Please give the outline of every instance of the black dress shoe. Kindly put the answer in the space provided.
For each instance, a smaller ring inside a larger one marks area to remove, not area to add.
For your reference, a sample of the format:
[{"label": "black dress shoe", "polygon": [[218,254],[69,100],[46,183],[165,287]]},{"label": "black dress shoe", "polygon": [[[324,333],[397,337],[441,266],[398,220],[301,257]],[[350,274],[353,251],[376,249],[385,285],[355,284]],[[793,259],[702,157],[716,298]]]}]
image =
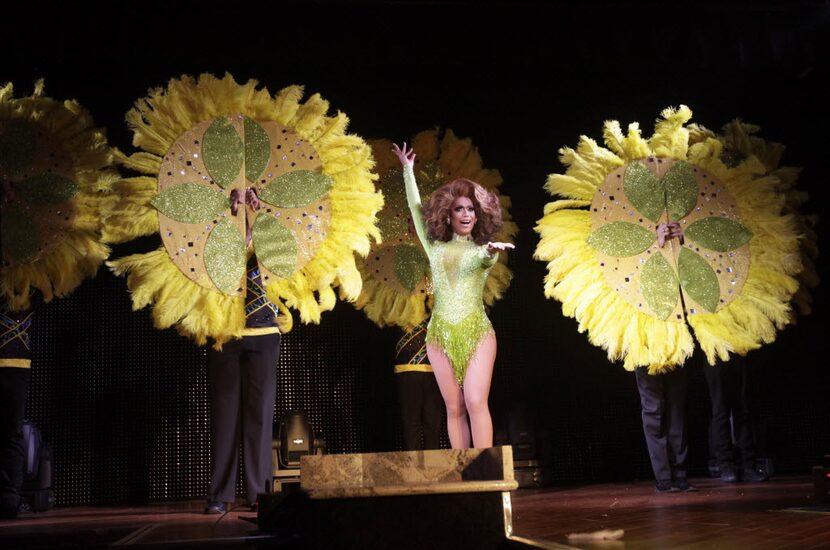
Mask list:
[{"label": "black dress shoe", "polygon": [[730,468],[724,468],[722,467],[720,471],[720,481],[728,483],[734,483],[738,481],[737,475],[734,469]]},{"label": "black dress shoe", "polygon": [[747,468],[742,471],[741,479],[745,482],[762,482],[767,480],[768,476],[762,472],[758,471],[753,468]]},{"label": "black dress shoe", "polygon": [[207,505],[204,511],[205,514],[223,514],[227,513],[226,503],[218,501],[208,501]]},{"label": "black dress shoe", "polygon": [[679,492],[679,490],[673,485],[671,480],[657,480],[655,484],[655,492],[660,493],[666,493]]},{"label": "black dress shoe", "polygon": [[674,481],[673,486],[675,488],[679,491],[684,492],[694,492],[698,490],[695,486],[688,482],[687,478],[678,478]]}]

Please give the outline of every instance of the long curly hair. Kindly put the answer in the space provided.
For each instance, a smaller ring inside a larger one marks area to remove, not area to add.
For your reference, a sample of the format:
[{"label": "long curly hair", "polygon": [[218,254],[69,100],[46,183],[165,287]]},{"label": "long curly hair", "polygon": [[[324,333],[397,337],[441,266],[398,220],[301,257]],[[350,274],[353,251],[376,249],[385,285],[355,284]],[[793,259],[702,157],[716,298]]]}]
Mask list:
[{"label": "long curly hair", "polygon": [[502,215],[499,201],[495,194],[489,191],[479,184],[466,178],[458,178],[444,185],[434,192],[424,206],[424,210],[429,238],[433,240],[448,241],[452,238],[452,229],[448,221],[451,216],[451,210],[454,200],[459,197],[466,197],[471,200],[475,208],[476,220],[471,236],[476,244],[481,245],[485,244],[493,239],[502,226]]}]

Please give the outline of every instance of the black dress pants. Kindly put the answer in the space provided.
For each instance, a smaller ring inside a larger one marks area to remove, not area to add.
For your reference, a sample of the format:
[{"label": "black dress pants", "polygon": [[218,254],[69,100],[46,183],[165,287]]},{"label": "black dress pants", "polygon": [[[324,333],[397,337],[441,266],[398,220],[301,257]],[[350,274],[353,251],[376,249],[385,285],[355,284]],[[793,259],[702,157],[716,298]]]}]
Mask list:
[{"label": "black dress pants", "polygon": [[[752,469],[755,461],[755,448],[750,416],[750,409],[747,396],[747,376],[745,359],[741,357],[734,357],[728,362],[720,362],[713,366],[703,364],[703,371],[708,387],[711,404],[711,415],[709,427],[710,454],[714,454],[722,471],[737,466],[746,469]],[[734,453],[736,447],[740,454],[740,465],[736,465]]]},{"label": "black dress pants", "polygon": [[273,418],[276,395],[276,370],[279,353],[280,333],[255,336],[248,336],[226,343],[220,352],[209,347],[207,354],[208,386],[212,424],[212,473],[208,501],[234,502],[238,465],[238,450],[241,439],[243,449],[243,473],[247,502],[254,503],[259,493],[270,492],[273,474],[272,455]]},{"label": "black dress pants", "polygon": [[[402,418],[405,450],[438,449],[444,403],[434,374],[430,372],[409,371],[395,374]],[[421,437],[423,433],[423,448],[421,444]]]},{"label": "black dress pants", "polygon": [[643,429],[654,475],[656,480],[666,480],[686,478],[687,443],[686,434],[686,373],[684,368],[679,367],[665,374],[649,375],[644,367],[636,369],[635,374],[641,402]]},{"label": "black dress pants", "polygon": [[0,367],[0,519],[16,517],[20,499],[20,491],[23,481],[24,452],[22,427],[31,372],[30,368]]}]

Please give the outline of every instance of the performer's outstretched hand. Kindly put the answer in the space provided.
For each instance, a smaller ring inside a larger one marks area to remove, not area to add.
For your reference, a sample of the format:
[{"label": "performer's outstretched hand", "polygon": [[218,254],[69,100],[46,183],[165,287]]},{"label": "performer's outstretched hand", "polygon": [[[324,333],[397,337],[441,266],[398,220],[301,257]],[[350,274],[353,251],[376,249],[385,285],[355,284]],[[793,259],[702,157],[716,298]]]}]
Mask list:
[{"label": "performer's outstretched hand", "polygon": [[394,154],[398,157],[400,161],[403,166],[413,166],[416,155],[413,148],[408,148],[405,141],[400,149],[397,144],[393,144],[392,150]]},{"label": "performer's outstretched hand", "polygon": [[511,243],[501,242],[487,242],[487,253],[492,254],[498,250],[502,250],[515,249],[515,245]]}]

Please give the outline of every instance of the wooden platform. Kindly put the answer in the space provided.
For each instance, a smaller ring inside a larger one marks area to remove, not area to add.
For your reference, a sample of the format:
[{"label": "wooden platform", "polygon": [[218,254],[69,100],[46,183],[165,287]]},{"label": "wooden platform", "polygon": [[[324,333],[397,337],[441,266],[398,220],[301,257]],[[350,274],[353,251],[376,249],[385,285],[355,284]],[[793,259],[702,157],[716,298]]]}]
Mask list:
[{"label": "wooden platform", "polygon": [[[515,534],[578,548],[600,549],[800,549],[830,548],[830,506],[822,509],[814,505],[812,479],[805,475],[777,478],[765,483],[725,485],[709,479],[692,479],[700,490],[696,493],[655,494],[650,481],[557,487],[534,490],[522,489],[512,492],[513,524]],[[255,515],[242,507],[222,517],[202,515],[204,500],[173,503],[158,503],[140,507],[60,508],[44,513],[24,514],[16,520],[0,522],[0,547],[5,549],[76,548],[105,548],[127,546],[182,548],[221,547],[225,548],[266,546],[280,548],[299,547],[296,540],[257,531]],[[598,544],[569,542],[568,533],[599,531],[605,529],[624,529],[622,540]],[[441,540],[435,540],[431,550],[441,548]]]}]

